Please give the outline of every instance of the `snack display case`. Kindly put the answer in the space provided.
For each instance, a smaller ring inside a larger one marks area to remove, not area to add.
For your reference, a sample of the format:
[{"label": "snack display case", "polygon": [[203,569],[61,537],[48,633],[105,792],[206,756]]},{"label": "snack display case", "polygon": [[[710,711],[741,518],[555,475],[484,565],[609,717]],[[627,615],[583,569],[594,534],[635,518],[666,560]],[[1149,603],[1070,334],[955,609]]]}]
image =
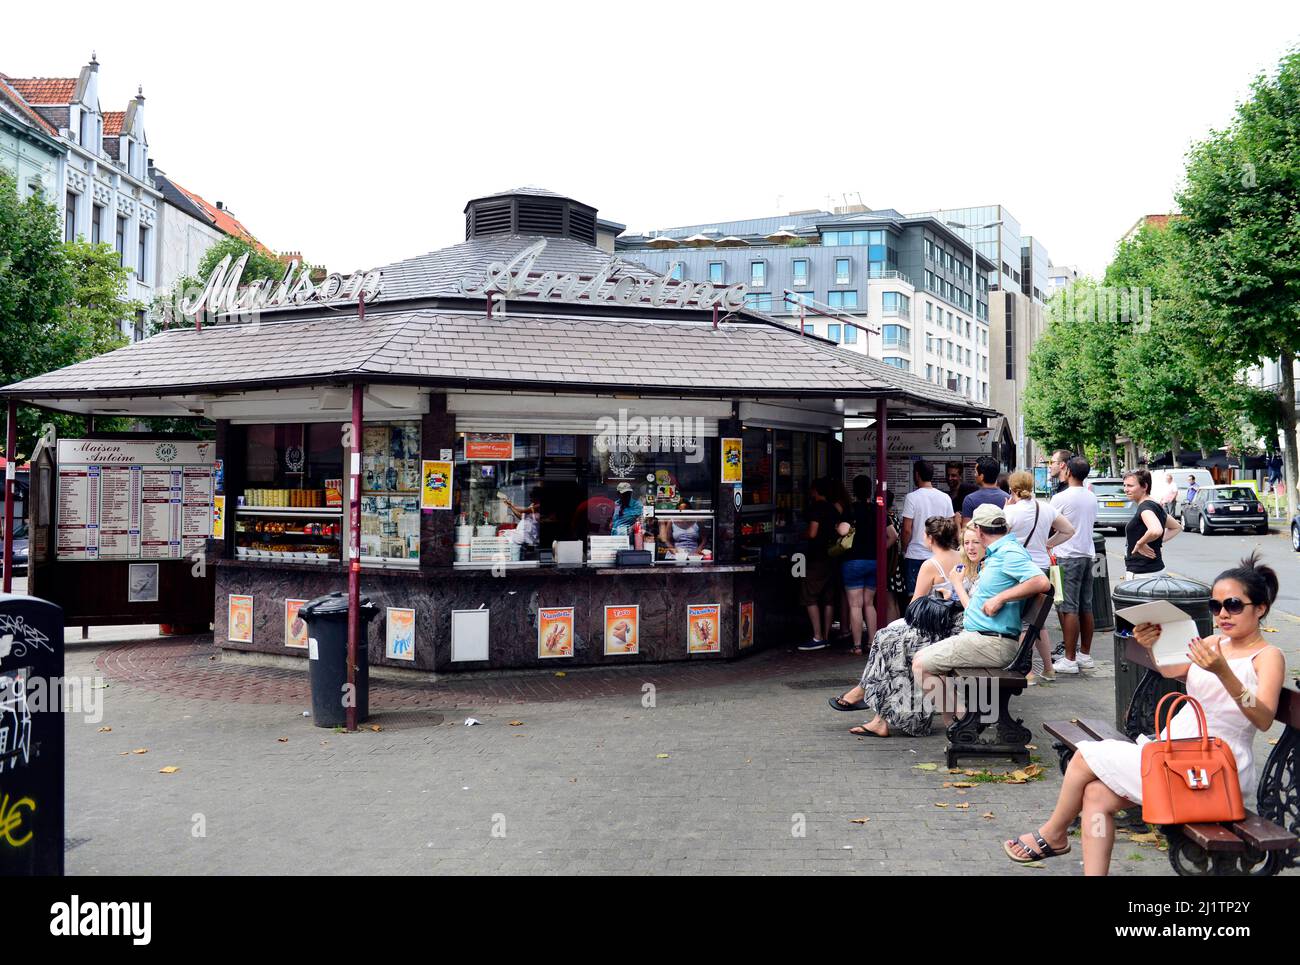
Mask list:
[{"label": "snack display case", "polygon": [[238,559],[325,564],[338,562],[342,557],[342,540],[344,528],[341,510],[336,508],[277,508],[241,507],[236,511],[235,530],[235,552]]}]

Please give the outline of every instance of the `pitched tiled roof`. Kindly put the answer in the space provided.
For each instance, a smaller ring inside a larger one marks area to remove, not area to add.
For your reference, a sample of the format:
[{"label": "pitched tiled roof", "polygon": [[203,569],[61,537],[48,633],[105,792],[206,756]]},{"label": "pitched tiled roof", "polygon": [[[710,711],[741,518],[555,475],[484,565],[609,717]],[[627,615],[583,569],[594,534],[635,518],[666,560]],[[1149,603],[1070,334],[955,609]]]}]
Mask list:
[{"label": "pitched tiled roof", "polygon": [[7,78],[8,82],[29,104],[37,106],[69,104],[74,99],[77,82],[77,78]]},{"label": "pitched tiled roof", "polygon": [[47,134],[57,136],[57,129],[31,107],[26,101],[4,76],[0,74],[0,99],[2,99],[32,124]]},{"label": "pitched tiled roof", "polygon": [[125,112],[116,112],[111,111],[103,113],[104,132],[104,137],[119,136],[122,131],[123,122],[125,117]]},{"label": "pitched tiled roof", "polygon": [[267,255],[274,254],[267,248],[239,221],[223,208],[218,208],[196,193],[184,187],[171,178],[155,174],[155,179],[163,188],[165,197],[168,193],[165,185],[169,185],[188,201],[217,229],[228,235],[238,237],[252,245]]},{"label": "pitched tiled roof", "polygon": [[716,329],[707,322],[676,322],[514,315],[505,318],[427,311],[294,321],[171,330],[98,357],[9,386],[1,394],[41,398],[219,391],[356,377],[457,387],[509,386],[516,389],[671,392],[765,396],[832,395],[847,398],[889,394],[952,412],[988,413],[957,394],[909,376],[866,356],[841,350],[787,328],[761,323],[727,323]]}]

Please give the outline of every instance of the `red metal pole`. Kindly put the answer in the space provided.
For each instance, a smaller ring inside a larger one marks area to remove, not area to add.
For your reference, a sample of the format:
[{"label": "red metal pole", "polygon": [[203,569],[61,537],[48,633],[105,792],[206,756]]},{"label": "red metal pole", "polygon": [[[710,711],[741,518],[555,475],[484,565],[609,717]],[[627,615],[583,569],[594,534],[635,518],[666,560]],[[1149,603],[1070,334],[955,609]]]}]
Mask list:
[{"label": "red metal pole", "polygon": [[889,592],[887,562],[888,557],[886,532],[887,522],[887,496],[888,492],[887,471],[887,400],[881,397],[877,401],[877,435],[876,458],[877,484],[877,534],[876,547],[877,569],[877,587],[875,599],[878,629],[883,629],[887,623],[887,596]]},{"label": "red metal pole", "polygon": [[348,583],[349,611],[347,665],[347,680],[351,701],[345,709],[346,727],[350,733],[357,729],[356,672],[358,647],[360,642],[360,533],[361,529],[360,474],[363,400],[364,388],[360,383],[352,385],[352,416],[351,427],[352,445],[349,456],[350,525]]},{"label": "red metal pole", "polygon": [[6,465],[4,482],[3,573],[3,593],[12,593],[14,546],[14,515],[15,507],[14,490],[17,467],[16,439],[17,433],[16,401],[10,397],[7,404],[7,424],[5,453]]}]

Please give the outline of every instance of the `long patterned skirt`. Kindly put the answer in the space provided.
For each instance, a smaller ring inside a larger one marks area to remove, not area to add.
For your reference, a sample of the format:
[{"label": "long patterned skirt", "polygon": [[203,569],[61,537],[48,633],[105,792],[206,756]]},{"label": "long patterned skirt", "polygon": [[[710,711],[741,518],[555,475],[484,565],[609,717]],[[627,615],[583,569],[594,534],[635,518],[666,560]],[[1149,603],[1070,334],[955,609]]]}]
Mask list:
[{"label": "long patterned skirt", "polygon": [[[914,681],[912,663],[916,652],[937,640],[910,626],[900,618],[876,633],[860,683],[865,693],[863,700],[869,710],[880,716],[887,724],[891,735],[927,736],[931,729],[931,713]],[[962,631],[962,617],[958,615],[953,634]]]}]

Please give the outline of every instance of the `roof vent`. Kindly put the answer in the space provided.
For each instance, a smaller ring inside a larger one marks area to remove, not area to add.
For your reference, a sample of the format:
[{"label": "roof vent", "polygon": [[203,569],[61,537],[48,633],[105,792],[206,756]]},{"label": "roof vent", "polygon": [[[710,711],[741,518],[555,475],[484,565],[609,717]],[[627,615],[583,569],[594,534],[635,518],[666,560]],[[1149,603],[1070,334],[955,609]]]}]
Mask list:
[{"label": "roof vent", "polygon": [[513,234],[570,238],[592,246],[596,246],[596,229],[597,209],[543,189],[521,188],[472,200],[465,206],[466,240],[505,234]]}]

